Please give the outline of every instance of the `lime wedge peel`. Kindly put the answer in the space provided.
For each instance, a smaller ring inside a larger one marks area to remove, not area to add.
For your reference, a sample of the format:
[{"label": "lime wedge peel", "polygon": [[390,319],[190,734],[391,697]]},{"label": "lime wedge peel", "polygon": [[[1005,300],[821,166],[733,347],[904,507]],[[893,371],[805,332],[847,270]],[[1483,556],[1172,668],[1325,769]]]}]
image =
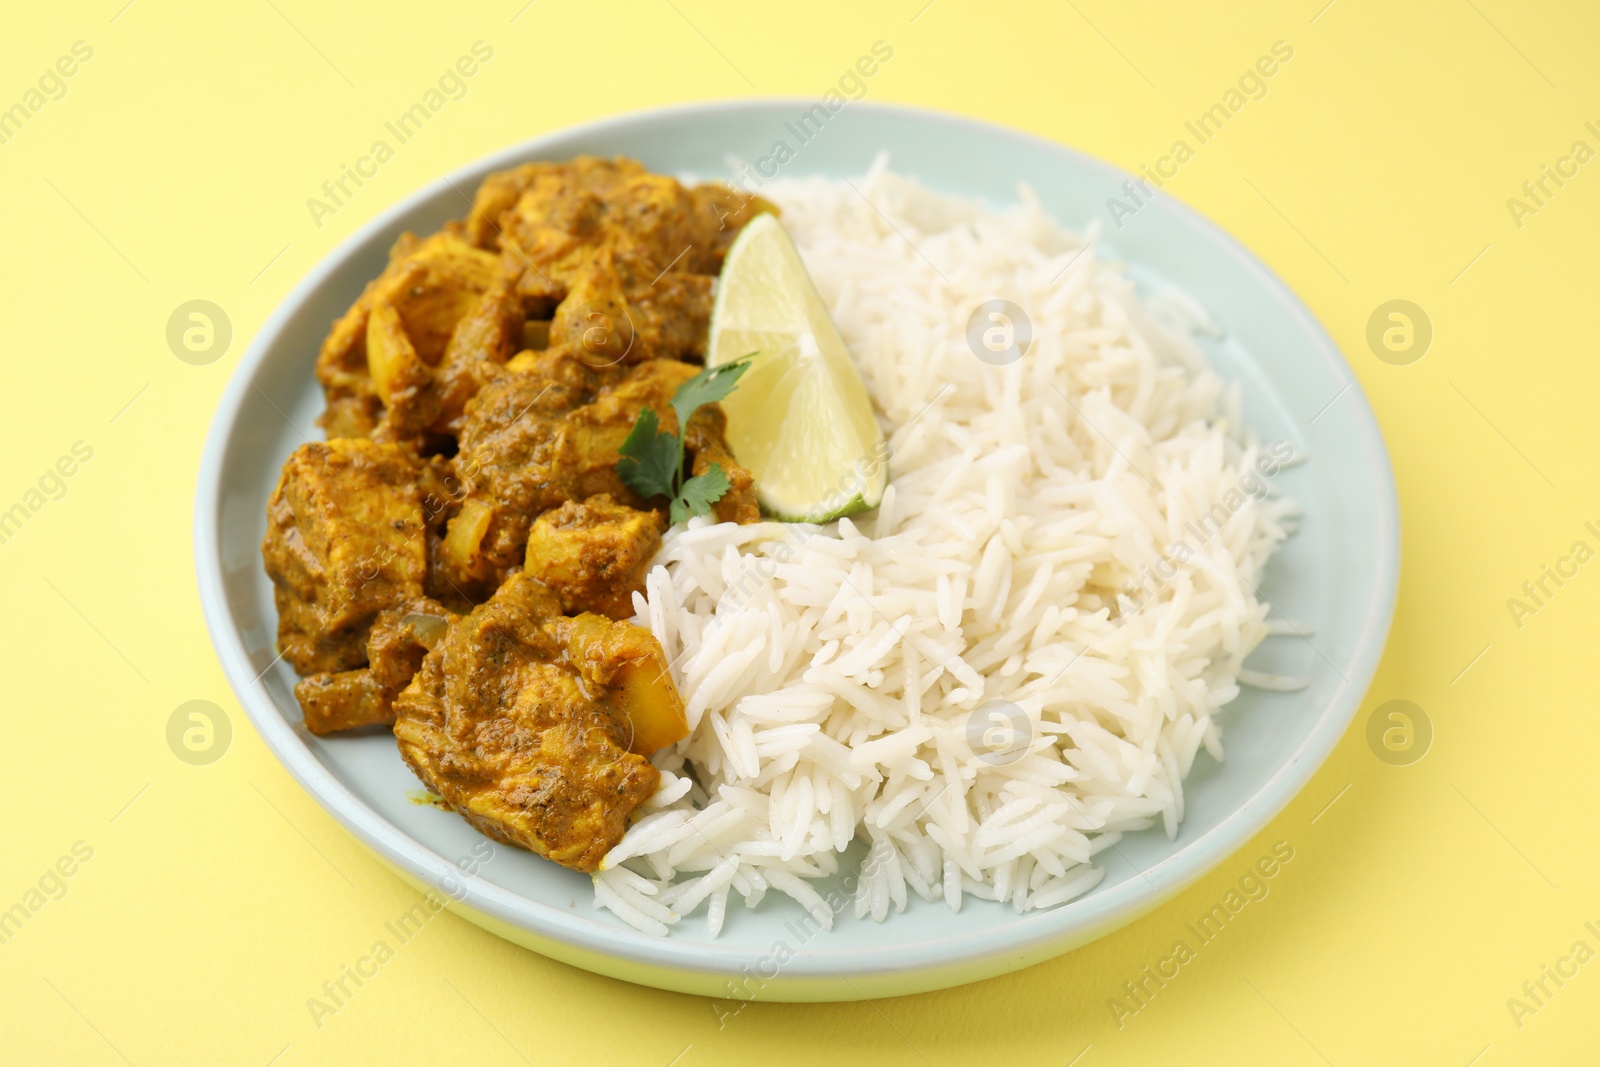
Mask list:
[{"label": "lime wedge peel", "polygon": [[763,510],[782,521],[821,523],[878,507],[888,482],[887,446],[860,373],[786,230],[775,216],[765,213],[750,222],[731,245],[719,282],[711,320],[706,366],[716,366],[754,354],[735,391],[720,402],[727,416],[728,442],[738,462],[752,472]]}]

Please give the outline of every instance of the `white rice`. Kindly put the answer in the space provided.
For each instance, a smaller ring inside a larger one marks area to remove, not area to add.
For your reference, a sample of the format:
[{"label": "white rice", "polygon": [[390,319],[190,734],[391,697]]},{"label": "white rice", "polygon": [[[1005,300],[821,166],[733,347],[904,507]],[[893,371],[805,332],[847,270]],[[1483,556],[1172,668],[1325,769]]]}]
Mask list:
[{"label": "white rice", "polygon": [[[1207,328],[1203,310],[1182,295],[1140,305],[1127,278],[1045,215],[1026,188],[1008,211],[934,193],[887,171],[882,160],[855,185],[813,178],[766,185],[860,366],[889,440],[891,483],[880,510],[825,526],[715,524],[703,517],[668,533],[635,619],[660,639],[688,708],[691,736],[655,757],[664,784],[595,877],[596,904],[655,934],[703,908],[714,937],[733,897],[754,908],[770,890],[792,897],[826,929],[843,910],[881,921],[915,895],[959,910],[966,895],[1007,902],[1018,911],[1058,905],[1092,889],[1103,875],[1092,859],[1126,833],[1159,824],[1173,836],[1185,810],[1182,783],[1201,747],[1222,759],[1218,711],[1238,695],[1241,681],[1281,688],[1294,681],[1244,669],[1242,660],[1272,630],[1255,590],[1270,552],[1291,531],[1292,507],[1254,477],[1263,450],[1241,423],[1238,395],[1207,368],[1188,331]],[[967,346],[967,318],[979,304],[999,296],[1027,309],[1033,344],[1010,366],[986,365]],[[1118,597],[1141,580],[1182,541],[1191,549],[1170,578]],[[857,838],[870,848],[860,867],[840,855]],[[1225,522],[1195,526],[1220,501]]]}]

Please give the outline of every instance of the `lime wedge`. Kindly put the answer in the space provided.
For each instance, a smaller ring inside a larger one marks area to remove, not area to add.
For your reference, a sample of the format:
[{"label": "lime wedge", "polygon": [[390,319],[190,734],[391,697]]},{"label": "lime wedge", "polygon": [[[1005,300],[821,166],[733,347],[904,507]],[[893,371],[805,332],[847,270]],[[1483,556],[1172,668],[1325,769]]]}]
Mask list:
[{"label": "lime wedge", "polygon": [[887,448],[864,383],[845,343],[805,269],[794,244],[776,216],[763,213],[748,224],[732,244],[720,277],[711,322],[706,366],[716,366],[756,353],[734,391],[720,402],[726,413],[728,442],[737,461],[752,472],[763,510],[784,521],[823,522],[878,507],[888,482]]}]

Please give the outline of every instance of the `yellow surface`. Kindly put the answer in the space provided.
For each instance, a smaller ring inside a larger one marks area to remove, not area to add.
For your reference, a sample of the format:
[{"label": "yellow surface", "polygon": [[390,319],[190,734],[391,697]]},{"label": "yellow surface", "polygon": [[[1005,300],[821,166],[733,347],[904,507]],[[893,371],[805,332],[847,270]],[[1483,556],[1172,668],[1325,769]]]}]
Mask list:
[{"label": "yellow surface", "polygon": [[[1600,863],[1594,845],[1596,726],[1592,642],[1600,577],[1588,563],[1517,625],[1506,602],[1598,527],[1593,309],[1600,219],[1600,163],[1589,162],[1518,226],[1505,202],[1581,139],[1600,150],[1594,5],[1335,0],[1139,13],[1103,0],[1025,7],[957,0],[813,4],[781,26],[765,5],[682,0],[601,5],[522,0],[398,6],[266,0],[229,4],[106,1],[15,9],[0,40],[2,108],[82,39],[94,53],[0,150],[6,326],[2,510],[82,440],[94,453],[1,549],[6,725],[0,772],[12,799],[0,857],[0,909],[23,902],[61,856],[73,872],[0,948],[0,1058],[7,1062],[298,1064],[577,1061],[602,1044],[608,1061],[642,1064],[1019,1062],[1284,1064],[1593,1062],[1600,963],[1561,962],[1580,939],[1600,950]],[[1380,417],[1397,466],[1406,538],[1403,586],[1392,642],[1359,721],[1301,797],[1259,838],[1166,908],[1066,958],[973,987],[876,1004],[746,1007],[628,987],[538,958],[449,915],[431,923],[319,1029],[306,1003],[416,898],[303,794],[268,754],[240,712],[210,651],[191,577],[191,496],[203,435],[218,395],[249,338],[298,277],[372,214],[443,171],[537,132],[645,106],[756,93],[818,96],[879,38],[896,52],[870,82],[869,100],[913,102],[1012,124],[1131,167],[1154,161],[1278,39],[1295,57],[1167,186],[1253,248],[1303,296],[1349,356]],[[318,229],[304,202],[478,39],[495,50],[468,88]],[[1107,1004],[1280,839],[1295,856],[1225,931],[1120,1028]],[[1412,700],[1434,724],[1431,752],[1409,767],[1383,763],[1366,744],[1365,718],[1388,699]],[[1393,298],[1424,307],[1436,334],[1426,358],[1405,367],[1379,361],[1365,345],[1368,315]],[[232,348],[204,367],[175,359],[164,338],[171,311],[190,299],[214,300],[233,321]],[[167,746],[168,717],[189,700],[214,701],[233,721],[232,747],[210,766],[182,763]],[[1547,965],[1576,973],[1520,1015],[1506,1006]]]}]

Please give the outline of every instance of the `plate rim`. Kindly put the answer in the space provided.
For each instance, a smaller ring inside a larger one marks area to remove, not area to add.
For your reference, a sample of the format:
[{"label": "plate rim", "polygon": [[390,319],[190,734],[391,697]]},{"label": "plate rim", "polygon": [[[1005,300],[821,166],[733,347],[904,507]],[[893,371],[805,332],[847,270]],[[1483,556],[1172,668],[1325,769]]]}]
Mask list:
[{"label": "plate rim", "polygon": [[[451,903],[572,949],[665,971],[729,978],[770,955],[770,950],[729,944],[709,950],[704,945],[612,926],[527,897],[463,870],[382,817],[332,775],[288,723],[256,675],[241,635],[227,611],[221,541],[223,459],[246,400],[278,335],[296,312],[344,263],[424,203],[484,172],[548,155],[549,147],[578,136],[609,132],[664,118],[695,118],[813,103],[807,97],[765,96],[733,100],[693,102],[622,113],[545,132],[468,162],[408,193],[353,231],[304,275],[266,318],[228,378],[206,434],[197,477],[193,533],[199,596],[211,640],[232,689],[255,729],[282,766],[325,811],[394,868],[443,892]],[[1173,215],[1235,260],[1276,296],[1313,342],[1309,351],[1347,382],[1365,467],[1374,475],[1376,567],[1360,618],[1360,633],[1340,681],[1317,709],[1317,719],[1298,747],[1250,796],[1211,828],[1127,881],[1056,908],[1022,915],[1001,927],[881,946],[801,947],[768,984],[895,974],[929,966],[942,973],[1058,943],[1063,952],[1140,917],[1214,869],[1283,811],[1327,759],[1360,708],[1386,648],[1399,589],[1400,520],[1395,477],[1381,429],[1351,364],[1296,292],[1236,239],[1189,204],[1168,197]],[[1119,180],[1135,176],[1083,150],[998,123],[920,106],[854,100],[850,106],[916,122],[1003,137]]]}]

